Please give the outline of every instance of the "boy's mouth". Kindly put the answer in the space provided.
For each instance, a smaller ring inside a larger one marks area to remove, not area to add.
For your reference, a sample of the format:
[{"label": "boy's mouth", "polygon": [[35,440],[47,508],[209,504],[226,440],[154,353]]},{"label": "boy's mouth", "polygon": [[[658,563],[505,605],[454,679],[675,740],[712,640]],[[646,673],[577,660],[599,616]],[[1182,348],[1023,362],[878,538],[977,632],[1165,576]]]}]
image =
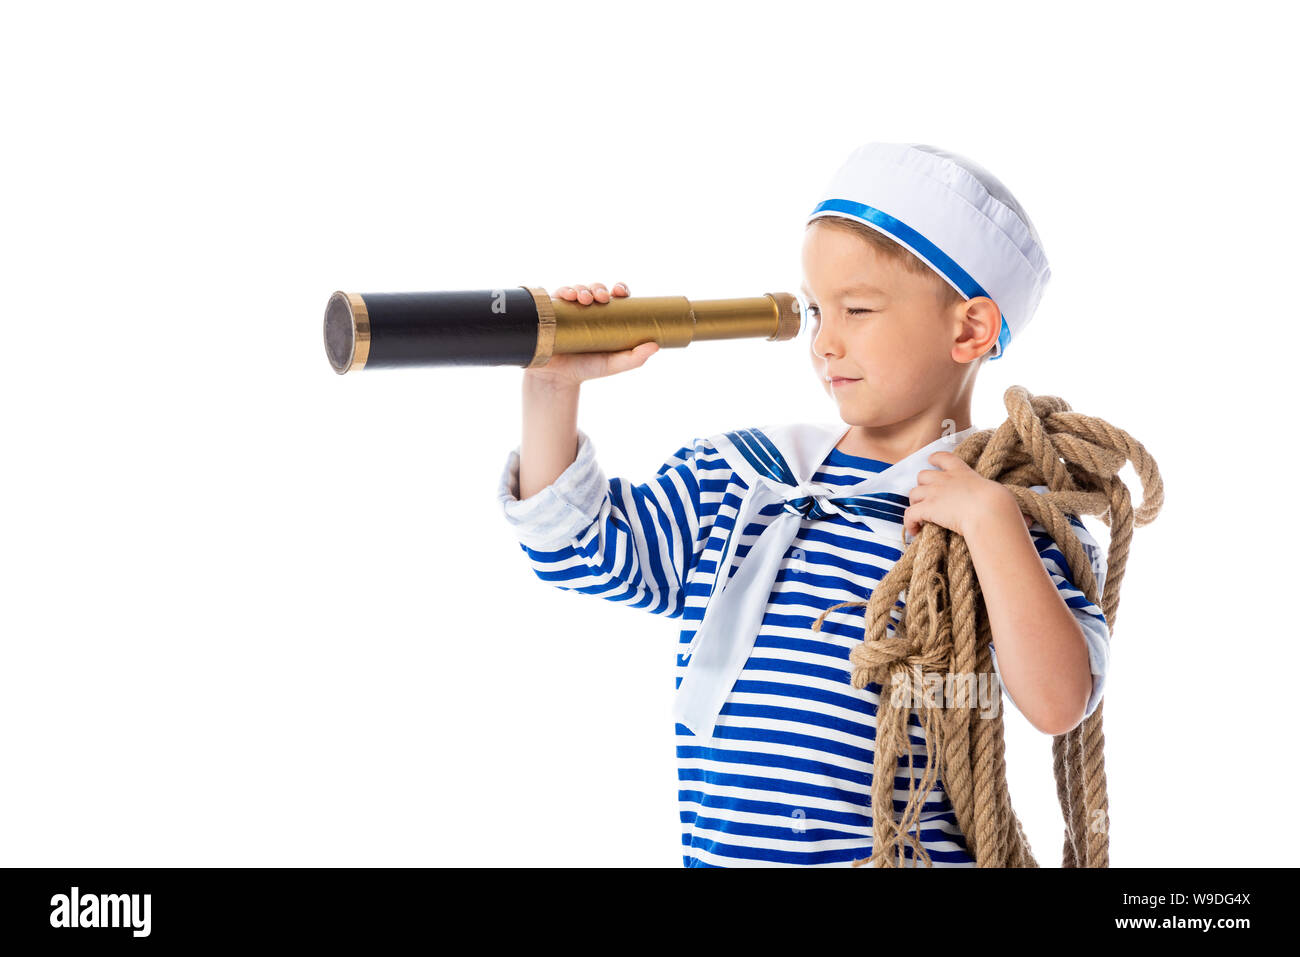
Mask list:
[{"label": "boy's mouth", "polygon": [[834,376],[827,377],[826,381],[834,388],[850,385],[862,380],[859,378],[851,378],[845,377]]}]

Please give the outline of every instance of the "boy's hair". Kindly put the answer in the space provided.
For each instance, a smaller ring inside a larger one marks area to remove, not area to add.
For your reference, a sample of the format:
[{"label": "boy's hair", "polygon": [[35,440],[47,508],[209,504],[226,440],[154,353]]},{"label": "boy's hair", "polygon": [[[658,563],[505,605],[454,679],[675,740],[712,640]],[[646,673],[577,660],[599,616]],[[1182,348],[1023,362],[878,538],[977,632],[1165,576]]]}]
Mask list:
[{"label": "boy's hair", "polygon": [[959,303],[966,301],[966,297],[945,280],[931,267],[908,249],[874,228],[856,220],[840,216],[822,216],[807,222],[806,229],[818,224],[837,227],[849,231],[871,245],[876,252],[895,264],[901,266],[912,274],[922,276],[931,281],[942,308],[946,309]]}]

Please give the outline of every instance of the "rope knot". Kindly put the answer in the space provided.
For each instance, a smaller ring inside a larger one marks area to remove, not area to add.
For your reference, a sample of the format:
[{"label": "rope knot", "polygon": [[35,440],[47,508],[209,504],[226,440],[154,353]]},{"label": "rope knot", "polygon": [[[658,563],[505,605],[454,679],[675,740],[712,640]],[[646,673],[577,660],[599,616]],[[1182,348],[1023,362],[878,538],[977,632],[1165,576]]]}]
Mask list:
[{"label": "rope knot", "polygon": [[850,651],[850,662],[855,666],[852,672],[852,684],[859,689],[870,683],[876,683],[887,689],[894,682],[914,679],[919,683],[927,673],[946,675],[949,671],[952,648],[951,641],[927,647],[921,640],[901,638],[886,638],[881,640],[864,640]]}]

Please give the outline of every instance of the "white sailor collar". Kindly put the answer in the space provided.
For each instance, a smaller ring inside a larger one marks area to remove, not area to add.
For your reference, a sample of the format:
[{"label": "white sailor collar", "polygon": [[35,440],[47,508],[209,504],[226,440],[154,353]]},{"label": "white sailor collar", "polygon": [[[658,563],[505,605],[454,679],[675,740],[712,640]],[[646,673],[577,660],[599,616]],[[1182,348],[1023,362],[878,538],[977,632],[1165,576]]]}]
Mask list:
[{"label": "white sailor collar", "polygon": [[915,486],[919,471],[935,466],[927,460],[935,451],[951,451],[973,432],[977,426],[948,433],[882,470],[847,488],[812,482],[818,469],[852,426],[839,423],[790,424],[729,431],[712,436],[709,441],[748,487],[717,566],[715,583],[697,633],[685,652],[690,657],[674,700],[674,716],[697,736],[711,737],[718,714],[750,654],[782,559],[798,532],[804,515],[784,508],[760,533],[733,577],[730,572],[739,541],[754,516],[768,503],[798,502],[808,496],[823,500],[890,493],[906,496]]}]

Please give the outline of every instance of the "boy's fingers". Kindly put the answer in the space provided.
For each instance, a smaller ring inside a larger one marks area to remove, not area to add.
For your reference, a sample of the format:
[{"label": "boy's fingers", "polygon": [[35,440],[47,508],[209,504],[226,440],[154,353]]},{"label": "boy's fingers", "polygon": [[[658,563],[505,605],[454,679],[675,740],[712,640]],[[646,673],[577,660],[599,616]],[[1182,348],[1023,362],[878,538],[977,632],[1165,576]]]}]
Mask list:
[{"label": "boy's fingers", "polygon": [[626,283],[618,282],[611,289],[602,283],[564,285],[553,290],[552,297],[568,300],[576,300],[585,304],[588,299],[607,303],[613,296],[626,296],[631,295]]},{"label": "boy's fingers", "polygon": [[564,285],[554,290],[551,297],[585,302],[584,296],[596,301],[607,302],[614,296],[626,296],[631,295],[626,283],[618,282],[611,289],[602,283]]}]

